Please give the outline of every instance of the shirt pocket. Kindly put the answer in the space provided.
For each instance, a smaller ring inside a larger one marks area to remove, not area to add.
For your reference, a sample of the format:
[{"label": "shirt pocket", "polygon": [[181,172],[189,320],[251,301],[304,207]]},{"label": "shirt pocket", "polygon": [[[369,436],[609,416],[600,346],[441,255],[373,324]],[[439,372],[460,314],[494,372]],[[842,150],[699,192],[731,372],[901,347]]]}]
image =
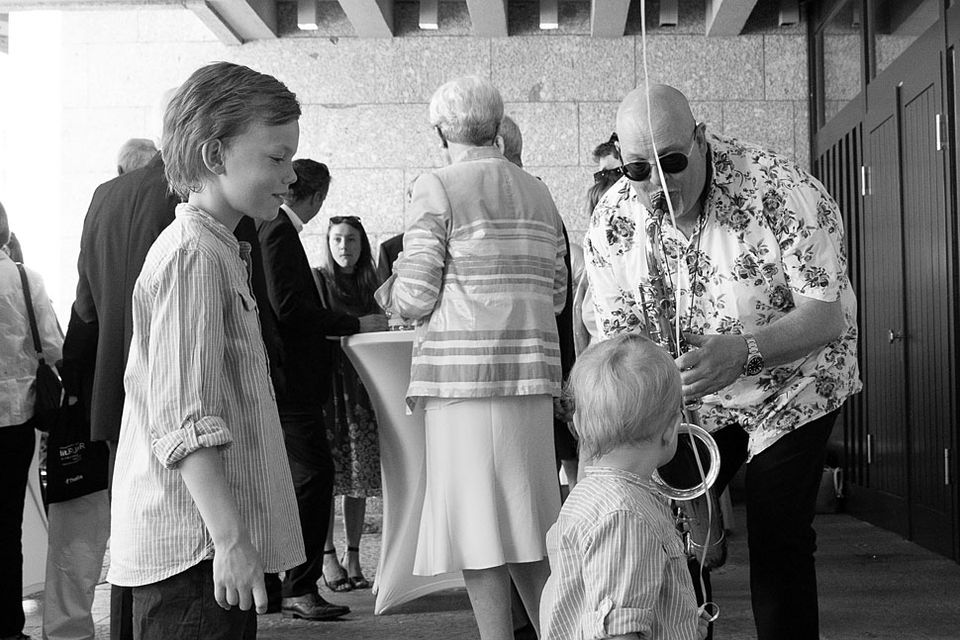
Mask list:
[{"label": "shirt pocket", "polygon": [[234,289],[240,300],[240,303],[244,311],[249,312],[257,312],[257,307],[256,301],[248,287],[240,285],[235,285]]}]

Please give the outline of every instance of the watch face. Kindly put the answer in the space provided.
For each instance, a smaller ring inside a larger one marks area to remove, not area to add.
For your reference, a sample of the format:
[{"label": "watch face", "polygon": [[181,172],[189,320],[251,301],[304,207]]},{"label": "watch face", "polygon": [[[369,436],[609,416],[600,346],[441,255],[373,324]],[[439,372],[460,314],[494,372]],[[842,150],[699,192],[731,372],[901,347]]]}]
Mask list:
[{"label": "watch face", "polygon": [[763,367],[763,361],[762,357],[758,356],[750,357],[745,368],[746,375],[750,376],[754,376],[760,373]]}]

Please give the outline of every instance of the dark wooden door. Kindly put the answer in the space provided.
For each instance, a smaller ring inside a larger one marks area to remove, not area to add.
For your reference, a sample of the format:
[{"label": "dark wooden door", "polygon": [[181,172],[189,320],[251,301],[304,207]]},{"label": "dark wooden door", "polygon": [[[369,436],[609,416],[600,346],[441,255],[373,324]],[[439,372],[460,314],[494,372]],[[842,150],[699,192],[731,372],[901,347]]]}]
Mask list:
[{"label": "dark wooden door", "polygon": [[869,190],[865,203],[866,217],[864,243],[865,275],[863,345],[866,352],[866,414],[870,443],[869,488],[876,493],[868,501],[870,519],[902,533],[921,544],[946,555],[954,556],[954,504],[949,463],[954,427],[955,376],[954,331],[954,235],[946,197],[946,157],[942,126],[943,100],[943,33],[934,27],[923,36],[868,86],[865,143]]},{"label": "dark wooden door", "polygon": [[882,103],[877,95],[865,121],[865,186],[863,233],[863,278],[861,342],[864,366],[864,398],[867,438],[867,478],[863,485],[872,494],[859,501],[851,499],[851,508],[868,519],[905,536],[909,535],[909,424],[907,417],[905,341],[903,245],[899,159],[899,119],[897,105],[897,92],[895,86]]},{"label": "dark wooden door", "polygon": [[[815,172],[837,203],[842,214],[845,234],[845,247],[848,260],[848,272],[852,288],[858,299],[862,299],[863,285],[863,192],[861,167],[863,163],[863,107],[861,99],[858,104],[851,103],[836,116],[827,127],[822,128],[817,134],[816,147],[820,151],[815,164]],[[830,451],[843,451],[842,465],[846,482],[862,486],[866,486],[867,476],[866,435],[864,413],[864,393],[846,400],[842,408],[839,428],[835,428],[828,446]],[[866,370],[863,349],[858,352],[861,373]],[[858,310],[857,325],[863,327],[862,306]]]},{"label": "dark wooden door", "polygon": [[953,555],[953,509],[948,468],[953,424],[954,379],[953,340],[952,231],[947,209],[944,142],[942,132],[942,33],[935,28],[918,41],[910,74],[904,74],[900,93],[902,125],[901,129],[905,300],[907,334],[906,345],[911,457],[910,470],[912,539],[943,554]]}]

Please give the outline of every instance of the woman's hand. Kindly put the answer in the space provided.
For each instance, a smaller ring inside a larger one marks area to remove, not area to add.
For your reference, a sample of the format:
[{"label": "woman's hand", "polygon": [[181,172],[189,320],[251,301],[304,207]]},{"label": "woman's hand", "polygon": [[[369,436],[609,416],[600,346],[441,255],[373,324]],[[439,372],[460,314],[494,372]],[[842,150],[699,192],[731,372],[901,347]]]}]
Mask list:
[{"label": "woman's hand", "polygon": [[369,314],[359,318],[360,327],[359,331],[362,333],[378,331],[386,331],[388,327],[386,314]]}]

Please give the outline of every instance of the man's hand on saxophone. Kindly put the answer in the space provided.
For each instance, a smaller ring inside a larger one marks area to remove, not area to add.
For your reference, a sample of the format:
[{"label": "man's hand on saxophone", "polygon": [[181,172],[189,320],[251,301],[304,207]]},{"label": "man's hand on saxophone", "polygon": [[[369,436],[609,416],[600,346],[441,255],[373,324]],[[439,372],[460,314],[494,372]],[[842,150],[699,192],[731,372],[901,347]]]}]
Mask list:
[{"label": "man's hand on saxophone", "polygon": [[704,396],[719,391],[736,380],[743,372],[748,353],[747,343],[742,335],[704,335],[685,333],[684,338],[691,349],[674,360],[681,372],[682,392],[685,400],[700,399]]}]

